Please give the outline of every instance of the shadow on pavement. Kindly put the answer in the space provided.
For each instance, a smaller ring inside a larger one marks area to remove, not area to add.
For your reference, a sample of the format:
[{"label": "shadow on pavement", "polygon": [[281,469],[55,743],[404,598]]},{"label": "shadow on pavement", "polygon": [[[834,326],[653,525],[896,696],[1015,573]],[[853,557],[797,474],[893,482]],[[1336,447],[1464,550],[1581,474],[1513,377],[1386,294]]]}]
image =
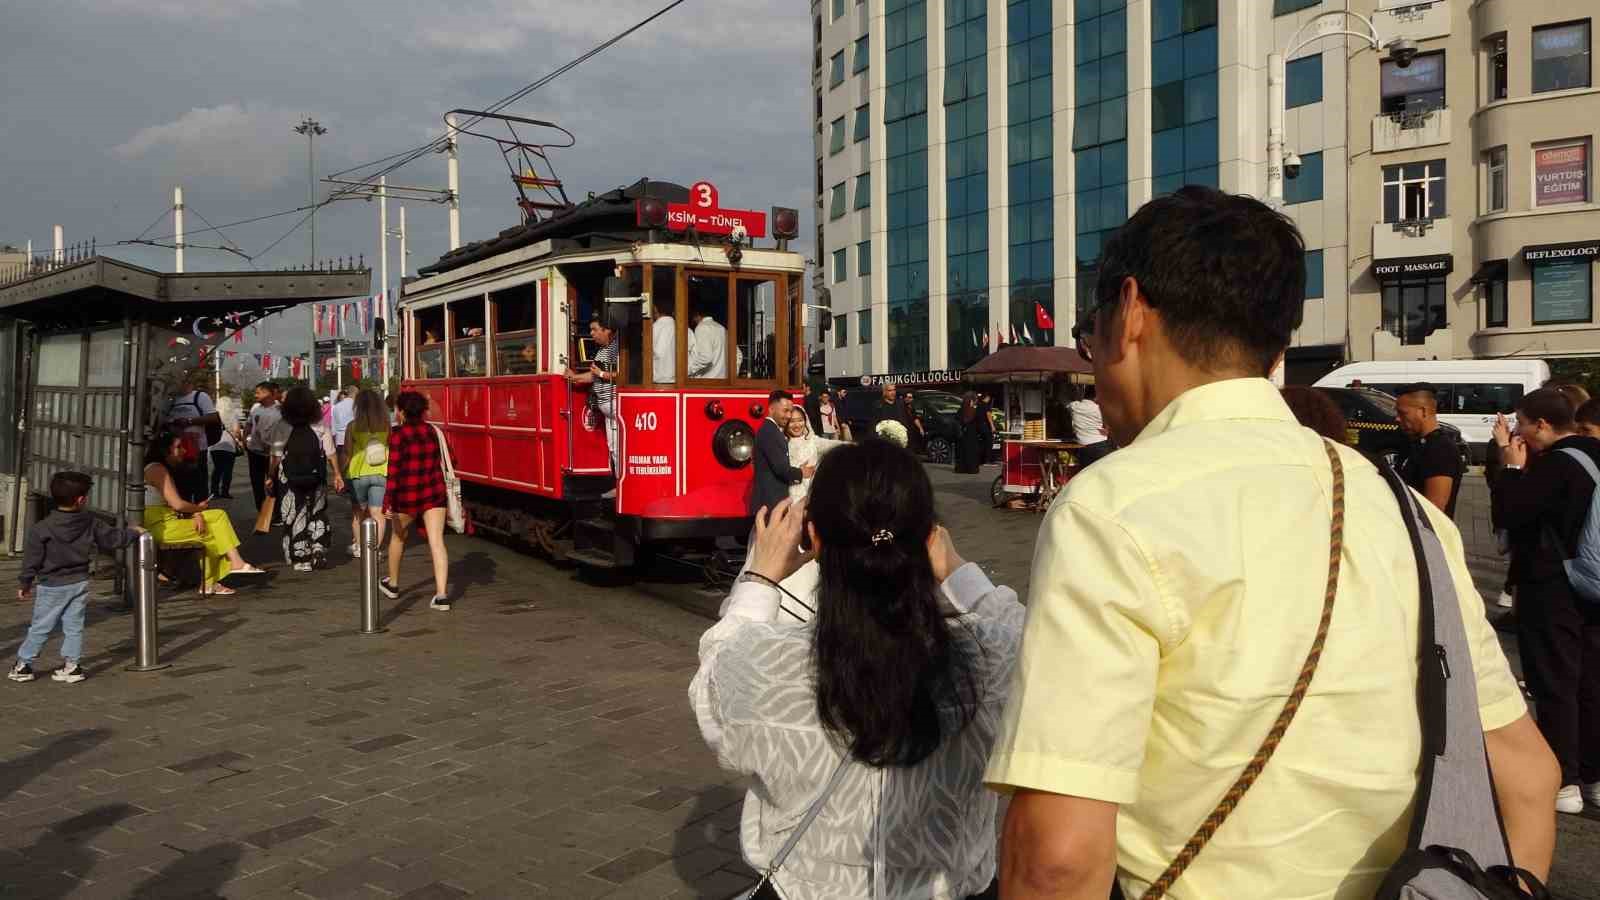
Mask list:
[{"label": "shadow on pavement", "polygon": [[490,586],[496,584],[498,565],[497,561],[487,553],[475,550],[451,561],[450,572],[450,583],[453,602],[459,603],[473,586]]},{"label": "shadow on pavement", "polygon": [[244,851],[238,844],[216,844],[184,855],[135,887],[129,897],[152,900],[181,897],[206,898],[218,897],[220,889],[233,879]]},{"label": "shadow on pavement", "polygon": [[56,736],[37,749],[15,760],[0,765],[0,800],[4,799],[30,782],[53,768],[95,748],[110,738],[112,734],[110,729],[97,728],[69,732]]},{"label": "shadow on pavement", "polygon": [[76,877],[86,873],[104,855],[88,846],[95,837],[126,819],[146,812],[130,804],[116,803],[97,807],[49,826],[31,845],[18,851],[24,862],[19,870],[7,873],[7,888],[20,888],[20,895],[39,900],[61,900],[82,888],[82,882]]},{"label": "shadow on pavement", "polygon": [[675,833],[672,855],[678,878],[693,889],[700,900],[724,900],[728,897],[741,896],[755,884],[757,876],[743,860],[739,834],[742,793],[725,785],[710,785],[699,790],[685,825]]}]

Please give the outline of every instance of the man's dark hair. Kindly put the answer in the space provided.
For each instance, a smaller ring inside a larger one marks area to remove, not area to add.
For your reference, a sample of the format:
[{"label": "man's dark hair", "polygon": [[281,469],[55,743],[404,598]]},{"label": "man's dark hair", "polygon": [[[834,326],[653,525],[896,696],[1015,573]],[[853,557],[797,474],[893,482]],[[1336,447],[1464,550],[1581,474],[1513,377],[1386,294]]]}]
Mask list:
[{"label": "man's dark hair", "polygon": [[1542,420],[1558,431],[1570,431],[1574,424],[1574,409],[1569,399],[1556,388],[1540,388],[1526,394],[1516,405],[1516,412],[1521,420],[1527,422]]},{"label": "man's dark hair", "polygon": [[768,402],[769,406],[773,403],[782,400],[792,401],[793,399],[790,392],[782,389],[777,389],[769,392]]},{"label": "man's dark hair", "polygon": [[89,493],[92,481],[89,475],[74,471],[63,471],[57,473],[52,477],[49,488],[52,500],[56,508],[74,506],[78,500]]},{"label": "man's dark hair", "polygon": [[1126,277],[1134,277],[1151,307],[1155,309],[1176,352],[1189,364],[1210,371],[1236,366],[1266,376],[1302,321],[1306,279],[1304,241],[1292,221],[1255,199],[1200,186],[1187,186],[1146,203],[1104,244],[1096,292],[1098,304],[1107,306],[1116,301]]},{"label": "man's dark hair", "polygon": [[1096,399],[1096,390],[1095,385],[1091,384],[1085,388],[1083,396],[1084,399],[1092,401]]},{"label": "man's dark hair", "polygon": [[1574,413],[1575,424],[1581,425],[1600,426],[1600,399],[1591,399],[1579,407]]},{"label": "man's dark hair", "polygon": [[263,381],[255,385],[255,389],[260,390],[262,389],[274,392],[277,390],[277,385],[271,381]]},{"label": "man's dark hair", "polygon": [[282,403],[282,420],[294,427],[308,426],[321,420],[322,416],[321,406],[308,387],[296,386],[288,391]]},{"label": "man's dark hair", "polygon": [[406,422],[420,422],[429,408],[429,402],[423,394],[413,391],[405,391],[400,394],[397,400],[397,406]]}]

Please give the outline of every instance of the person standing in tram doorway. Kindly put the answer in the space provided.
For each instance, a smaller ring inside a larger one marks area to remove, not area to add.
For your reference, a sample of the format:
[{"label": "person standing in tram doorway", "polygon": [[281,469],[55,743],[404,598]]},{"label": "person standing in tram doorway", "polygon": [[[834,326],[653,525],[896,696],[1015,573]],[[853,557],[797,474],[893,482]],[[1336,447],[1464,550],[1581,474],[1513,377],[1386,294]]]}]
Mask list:
[{"label": "person standing in tram doorway", "polygon": [[703,309],[697,308],[690,312],[691,327],[688,360],[688,377],[696,379],[727,379],[727,329],[711,315],[707,315]]},{"label": "person standing in tram doorway", "polygon": [[[590,322],[590,337],[599,348],[587,372],[578,373],[569,366],[564,375],[569,384],[591,384],[588,403],[603,421],[611,471],[614,478],[620,475],[618,452],[619,437],[615,395],[615,381],[617,377],[620,346],[617,331],[597,317]],[[601,496],[607,499],[614,498],[617,490],[613,487]]]},{"label": "person standing in tram doorway", "polygon": [[[670,385],[676,382],[676,323],[672,313],[671,298],[652,297],[653,314],[651,346],[652,352],[652,383]],[[692,361],[696,345],[693,330],[688,330],[687,337],[688,356]]]}]

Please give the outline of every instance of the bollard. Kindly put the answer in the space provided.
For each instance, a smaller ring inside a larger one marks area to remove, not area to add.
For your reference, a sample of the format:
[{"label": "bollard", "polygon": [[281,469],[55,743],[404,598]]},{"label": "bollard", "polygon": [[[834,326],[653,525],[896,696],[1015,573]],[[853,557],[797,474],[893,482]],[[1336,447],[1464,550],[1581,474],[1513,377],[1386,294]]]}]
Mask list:
[{"label": "bollard", "polygon": [[360,543],[362,549],[360,633],[364,635],[378,634],[387,630],[379,622],[379,584],[377,522],[370,517],[361,522]]},{"label": "bollard", "polygon": [[127,667],[129,671],[140,672],[159,670],[169,666],[159,661],[157,610],[157,550],[154,537],[148,533],[140,533],[133,552],[129,554],[129,583],[134,596],[134,608],[133,613],[136,656],[134,663]]}]

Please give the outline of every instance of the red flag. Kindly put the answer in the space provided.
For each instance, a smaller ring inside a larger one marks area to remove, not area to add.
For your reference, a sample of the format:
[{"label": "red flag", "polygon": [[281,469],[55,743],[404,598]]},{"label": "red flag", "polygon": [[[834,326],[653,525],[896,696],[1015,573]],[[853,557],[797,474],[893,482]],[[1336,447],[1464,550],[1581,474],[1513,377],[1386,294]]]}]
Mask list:
[{"label": "red flag", "polygon": [[351,375],[353,381],[359,381],[362,376],[362,360],[359,358],[352,358],[351,363]]},{"label": "red flag", "polygon": [[312,313],[314,329],[315,334],[320,335],[322,332],[321,309],[321,305],[314,305]]},{"label": "red flag", "polygon": [[237,329],[233,335],[233,341],[237,344],[241,344],[244,342],[243,329]]},{"label": "red flag", "polygon": [[273,371],[273,363],[271,354],[263,354],[262,357],[263,370],[269,372]]},{"label": "red flag", "polygon": [[1036,325],[1040,330],[1050,330],[1055,328],[1053,319],[1041,304],[1036,301],[1034,305]]}]

